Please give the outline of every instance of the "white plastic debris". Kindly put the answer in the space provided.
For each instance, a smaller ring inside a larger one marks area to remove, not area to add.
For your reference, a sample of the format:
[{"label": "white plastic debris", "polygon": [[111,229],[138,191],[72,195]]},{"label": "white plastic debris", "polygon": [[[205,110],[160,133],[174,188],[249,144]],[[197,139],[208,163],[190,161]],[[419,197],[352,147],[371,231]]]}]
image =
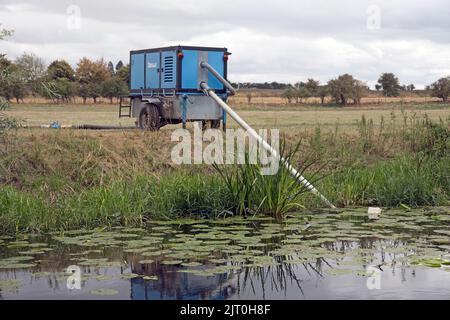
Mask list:
[{"label": "white plastic debris", "polygon": [[382,213],[382,209],[377,207],[369,207],[368,210],[368,216],[370,220],[376,220],[380,219],[381,213]]}]

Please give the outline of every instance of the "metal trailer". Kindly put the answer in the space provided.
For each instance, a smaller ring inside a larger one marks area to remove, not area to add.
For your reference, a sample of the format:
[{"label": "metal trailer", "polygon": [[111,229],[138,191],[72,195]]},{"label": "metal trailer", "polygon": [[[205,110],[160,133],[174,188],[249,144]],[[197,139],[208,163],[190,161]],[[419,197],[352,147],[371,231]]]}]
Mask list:
[{"label": "metal trailer", "polygon": [[138,118],[137,124],[143,129],[156,130],[167,124],[182,122],[184,127],[187,121],[209,121],[212,127],[219,127],[222,120],[224,131],[226,128],[226,117],[228,113],[237,123],[265,149],[280,160],[293,177],[308,190],[317,196],[329,207],[334,208],[336,207],[293,167],[269,144],[234,111],[226,102],[229,95],[235,94],[235,90],[227,80],[227,62],[230,54],[227,49],[177,46],[164,48],[135,51],[130,52],[130,105],[123,105],[121,98],[119,116],[123,116],[122,109],[129,108],[126,116]]},{"label": "metal trailer", "polygon": [[200,85],[204,81],[225,103],[230,94],[234,94],[234,89],[219,80],[227,78],[227,64],[230,54],[226,48],[176,46],[172,47],[130,51],[130,91],[129,96],[120,98],[119,117],[131,117],[136,118],[136,125],[142,129],[155,131],[168,124],[177,124],[182,123],[185,128],[187,121],[202,121],[205,126],[209,123],[212,128],[219,128],[222,122],[224,130],[226,129],[226,114],[216,101],[206,95]]}]

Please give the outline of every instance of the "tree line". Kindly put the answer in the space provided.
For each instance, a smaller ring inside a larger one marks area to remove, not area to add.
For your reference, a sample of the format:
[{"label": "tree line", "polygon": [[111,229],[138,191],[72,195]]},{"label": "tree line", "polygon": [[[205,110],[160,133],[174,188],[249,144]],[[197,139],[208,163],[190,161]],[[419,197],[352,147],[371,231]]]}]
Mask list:
[{"label": "tree line", "polygon": [[[22,101],[26,96],[40,96],[54,101],[58,103],[72,101],[74,97],[81,97],[85,104],[90,97],[96,104],[99,97],[108,98],[112,104],[113,99],[128,94],[129,76],[129,65],[124,65],[121,60],[115,65],[111,62],[106,63],[103,59],[93,61],[85,57],[78,62],[74,70],[66,60],[55,60],[47,66],[41,58],[31,53],[25,53],[13,61],[9,60],[5,55],[0,55],[0,95],[9,101],[14,99],[18,102]],[[348,74],[343,74],[334,79],[329,80],[327,84],[321,86],[319,81],[312,79],[292,85],[275,82],[262,84],[252,83],[238,83],[234,85],[240,88],[249,88],[283,90],[281,96],[289,102],[301,103],[311,97],[318,97],[324,105],[326,97],[331,97],[336,104],[346,105],[351,103],[360,104],[362,98],[369,94],[370,88],[363,82]],[[401,86],[397,77],[392,73],[383,73],[379,78],[375,89],[382,92],[385,97],[398,97],[402,91],[414,92],[415,88],[413,84]],[[450,77],[443,77],[425,88],[429,95],[440,98],[446,103],[450,95]],[[251,101],[251,93],[247,98]]]},{"label": "tree line", "polygon": [[[301,103],[305,99],[312,97],[320,98],[323,105],[326,97],[331,97],[334,103],[342,105],[346,105],[350,103],[357,104],[361,104],[361,99],[370,93],[370,88],[363,82],[355,78],[349,74],[343,74],[336,78],[329,80],[327,84],[321,86],[318,80],[309,79],[305,82],[299,82],[294,85],[288,86],[281,95],[284,98],[290,103],[294,102]],[[414,84],[405,85],[401,86],[397,77],[392,73],[383,73],[379,78],[375,88],[378,91],[382,92],[383,96],[388,97],[399,97],[402,91],[409,92],[414,92],[416,89]],[[431,96],[440,98],[447,103],[450,95],[450,77],[443,77],[425,88],[426,93]]]},{"label": "tree line", "polygon": [[46,66],[43,59],[31,53],[25,53],[13,61],[9,60],[5,55],[0,55],[0,95],[8,101],[15,99],[18,103],[28,96],[38,96],[53,100],[58,103],[72,101],[74,97],[81,97],[85,104],[90,97],[95,104],[99,97],[108,98],[112,103],[113,99],[128,94],[129,72],[129,65],[124,65],[121,60],[115,65],[111,62],[106,63],[103,59],[93,61],[85,57],[78,62],[75,70],[66,60],[56,60]]}]

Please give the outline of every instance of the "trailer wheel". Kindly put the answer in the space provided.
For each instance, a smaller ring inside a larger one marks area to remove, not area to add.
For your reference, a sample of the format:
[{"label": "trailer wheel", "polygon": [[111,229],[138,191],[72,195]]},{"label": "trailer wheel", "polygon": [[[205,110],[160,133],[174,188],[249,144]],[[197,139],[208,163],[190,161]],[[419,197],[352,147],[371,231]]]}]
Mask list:
[{"label": "trailer wheel", "polygon": [[155,131],[159,130],[161,126],[161,118],[158,109],[155,105],[151,104],[150,104],[141,110],[141,112],[139,118],[139,127],[144,130]]},{"label": "trailer wheel", "polygon": [[221,121],[219,120],[211,120],[210,123],[212,129],[219,129],[220,127]]},{"label": "trailer wheel", "polygon": [[207,122],[206,120],[202,120],[201,123],[202,127],[202,131],[206,131],[208,129]]}]

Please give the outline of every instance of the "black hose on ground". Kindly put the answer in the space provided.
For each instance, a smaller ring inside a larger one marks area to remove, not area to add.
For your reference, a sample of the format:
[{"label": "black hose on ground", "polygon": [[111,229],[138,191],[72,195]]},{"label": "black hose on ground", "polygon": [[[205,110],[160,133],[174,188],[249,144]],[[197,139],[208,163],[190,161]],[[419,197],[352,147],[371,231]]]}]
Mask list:
[{"label": "black hose on ground", "polygon": [[81,125],[68,125],[56,127],[53,127],[49,125],[33,126],[22,126],[22,128],[35,129],[68,129],[89,130],[130,130],[139,129],[138,127],[134,126],[111,126],[95,125],[83,124]]},{"label": "black hose on ground", "polygon": [[114,126],[94,125],[84,124],[82,125],[76,125],[72,126],[73,129],[86,130],[126,130],[139,129],[135,126],[130,126],[126,127],[122,126]]}]

